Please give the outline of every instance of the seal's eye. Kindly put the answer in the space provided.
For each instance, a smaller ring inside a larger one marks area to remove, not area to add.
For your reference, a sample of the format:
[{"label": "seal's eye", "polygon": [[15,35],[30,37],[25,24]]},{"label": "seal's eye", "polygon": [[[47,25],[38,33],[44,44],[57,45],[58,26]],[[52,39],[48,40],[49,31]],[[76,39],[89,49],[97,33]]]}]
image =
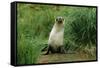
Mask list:
[{"label": "seal's eye", "polygon": [[64,21],[64,18],[62,18],[62,21]]},{"label": "seal's eye", "polygon": [[56,18],[56,21],[58,21],[58,18]]}]

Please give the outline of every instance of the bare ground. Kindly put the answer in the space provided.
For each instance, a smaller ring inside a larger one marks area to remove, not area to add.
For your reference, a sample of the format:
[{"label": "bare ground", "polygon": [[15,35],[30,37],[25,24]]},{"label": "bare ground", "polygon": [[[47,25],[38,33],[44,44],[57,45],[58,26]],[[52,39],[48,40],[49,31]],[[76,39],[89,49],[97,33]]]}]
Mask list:
[{"label": "bare ground", "polygon": [[58,53],[54,54],[42,55],[38,58],[38,62],[36,63],[50,63],[63,62],[67,62],[78,61],[82,61],[91,60],[95,60],[96,58],[97,57],[92,57],[87,55],[87,54],[82,53],[68,54],[61,54]]}]

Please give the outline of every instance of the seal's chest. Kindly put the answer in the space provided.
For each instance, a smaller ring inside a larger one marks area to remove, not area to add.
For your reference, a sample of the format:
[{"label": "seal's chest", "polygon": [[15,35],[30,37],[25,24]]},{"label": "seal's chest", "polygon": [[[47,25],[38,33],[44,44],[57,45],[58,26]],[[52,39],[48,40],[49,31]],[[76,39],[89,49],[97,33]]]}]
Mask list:
[{"label": "seal's chest", "polygon": [[63,45],[63,37],[64,31],[62,30],[60,31],[55,31],[53,32],[52,30],[52,34],[51,32],[49,39],[49,43],[53,45],[51,46],[59,46]]}]

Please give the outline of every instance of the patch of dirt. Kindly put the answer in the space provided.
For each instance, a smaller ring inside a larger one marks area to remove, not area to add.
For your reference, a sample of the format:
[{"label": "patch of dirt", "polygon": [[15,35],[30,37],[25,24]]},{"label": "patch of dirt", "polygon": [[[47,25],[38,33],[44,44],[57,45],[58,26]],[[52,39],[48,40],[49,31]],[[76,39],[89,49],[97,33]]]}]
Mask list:
[{"label": "patch of dirt", "polygon": [[89,56],[85,54],[76,53],[74,54],[61,54],[57,53],[55,54],[51,54],[45,55],[41,55],[38,60],[38,63],[51,63],[64,62],[69,62],[76,61],[80,61],[93,60],[94,59],[95,61],[95,58],[89,58]]}]

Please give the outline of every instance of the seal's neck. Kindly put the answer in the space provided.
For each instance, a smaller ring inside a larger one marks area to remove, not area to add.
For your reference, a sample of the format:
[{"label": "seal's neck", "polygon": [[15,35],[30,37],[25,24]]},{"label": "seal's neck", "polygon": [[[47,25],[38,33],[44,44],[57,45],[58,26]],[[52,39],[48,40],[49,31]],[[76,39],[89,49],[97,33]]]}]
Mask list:
[{"label": "seal's neck", "polygon": [[63,29],[64,28],[64,24],[62,23],[58,24],[60,23],[55,23],[54,25],[54,29],[57,31],[59,31]]}]

